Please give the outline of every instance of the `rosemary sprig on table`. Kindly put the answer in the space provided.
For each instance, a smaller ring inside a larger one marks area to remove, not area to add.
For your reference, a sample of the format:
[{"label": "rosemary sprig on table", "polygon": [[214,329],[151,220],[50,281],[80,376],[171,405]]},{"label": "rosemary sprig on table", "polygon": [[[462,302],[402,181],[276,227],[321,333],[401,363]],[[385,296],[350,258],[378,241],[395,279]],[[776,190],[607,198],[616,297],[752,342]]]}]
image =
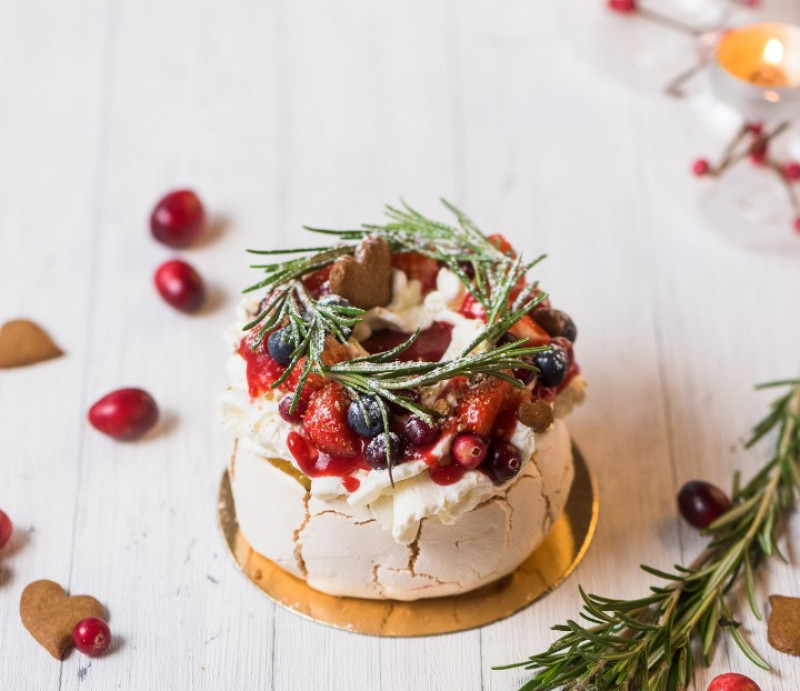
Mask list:
[{"label": "rosemary sprig on table", "polygon": [[[459,376],[491,375],[521,386],[521,382],[507,374],[510,369],[534,369],[529,357],[547,347],[528,347],[523,340],[514,340],[507,334],[514,324],[547,296],[538,289],[538,283],[525,284],[525,275],[545,257],[528,262],[483,234],[470,219],[448,202],[442,201],[455,216],[456,224],[450,225],[427,218],[403,202],[400,208],[386,206],[389,223],[382,225],[366,224],[355,230],[306,229],[315,233],[336,237],[339,244],[288,250],[249,250],[258,255],[301,255],[289,260],[251,266],[265,272],[265,277],[244,291],[263,290],[267,296],[260,304],[258,314],[243,329],[257,331],[250,345],[256,349],[270,333],[280,327],[289,326],[295,348],[285,372],[272,386],[277,387],[287,379],[297,366],[301,367],[292,407],[297,407],[307,380],[312,373],[343,385],[357,401],[361,395],[374,396],[380,408],[389,453],[388,403],[396,404],[430,421],[433,413],[407,394],[409,389],[429,386]],[[412,334],[406,341],[390,351],[370,355],[327,366],[323,359],[327,339],[331,336],[344,343],[363,314],[362,309],[315,299],[308,291],[302,279],[333,264],[338,258],[355,253],[361,240],[374,235],[386,240],[392,252],[414,252],[436,260],[452,271],[482,306],[486,314],[486,326],[456,358],[434,363],[420,362],[398,362],[396,358],[413,345],[419,333]]]},{"label": "rosemary sprig on table", "polygon": [[726,600],[726,595],[742,581],[754,616],[761,619],[754,586],[754,570],[764,559],[780,553],[776,544],[778,525],[800,488],[800,379],[762,385],[759,389],[786,385],[791,389],[775,402],[770,413],[755,428],[747,448],[777,429],[778,439],[773,458],[743,487],[737,474],[734,479],[732,508],[708,527],[709,545],[689,567],[675,566],[676,573],[666,573],[645,565],[644,571],[667,581],[667,585],[651,587],[651,595],[632,600],[613,599],[580,591],[584,604],[581,616],[590,626],[571,621],[553,628],[565,634],[547,650],[523,662],[496,669],[523,667],[535,673],[520,691],[566,689],[671,691],[685,689],[693,677],[695,643],[705,665],[709,664],[720,630],[725,631],[752,662],[765,669],[770,668],[745,640]]}]

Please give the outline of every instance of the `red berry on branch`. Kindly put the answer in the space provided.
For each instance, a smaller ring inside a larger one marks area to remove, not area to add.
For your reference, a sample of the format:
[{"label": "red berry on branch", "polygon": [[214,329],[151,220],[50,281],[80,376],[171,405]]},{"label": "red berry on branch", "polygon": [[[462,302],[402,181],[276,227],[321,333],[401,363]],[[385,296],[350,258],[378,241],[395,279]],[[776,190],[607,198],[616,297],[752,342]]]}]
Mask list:
[{"label": "red berry on branch", "polygon": [[156,424],[159,414],[157,405],[153,398],[144,390],[136,388],[125,388],[111,392],[96,402],[89,410],[88,417],[90,424],[99,431],[115,439],[127,441],[136,439],[144,434]]},{"label": "red berry on branch", "polygon": [[749,122],[746,126],[748,131],[752,134],[756,136],[760,136],[763,130],[763,122]]},{"label": "red berry on branch", "polygon": [[75,646],[80,652],[89,656],[98,656],[107,650],[111,643],[111,633],[108,625],[100,619],[96,618],[88,618],[78,622],[73,631],[73,641]]},{"label": "red berry on branch", "polygon": [[759,139],[753,145],[750,150],[750,158],[753,163],[757,165],[762,165],[766,162],[768,150],[768,145],[765,140]]},{"label": "red berry on branch", "polygon": [[786,164],[784,168],[784,174],[787,180],[792,181],[796,181],[800,180],[800,162],[793,161]]},{"label": "red berry on branch", "polygon": [[710,165],[707,159],[697,159],[693,164],[692,171],[696,176],[701,177],[709,174],[710,170]]},{"label": "red berry on branch", "polygon": [[159,201],[151,213],[150,224],[152,234],[157,241],[174,248],[184,247],[191,243],[202,231],[205,218],[204,208],[200,200],[192,190],[178,190],[168,194]]},{"label": "red berry on branch", "polygon": [[2,549],[9,541],[13,532],[13,526],[12,522],[6,513],[0,510],[0,549]]},{"label": "red berry on branch", "polygon": [[636,0],[608,0],[608,7],[613,11],[621,13],[630,13],[634,12],[638,9]]},{"label": "red berry on branch", "polygon": [[681,489],[678,495],[678,502],[680,513],[689,524],[698,529],[705,529],[715,520],[731,508],[731,501],[724,492],[713,484],[703,481],[692,481],[685,484]]},{"label": "red berry on branch", "polygon": [[188,313],[196,311],[201,305],[204,299],[205,293],[203,280],[194,268],[186,262],[179,260],[170,260],[161,265],[155,273],[154,280],[157,290],[165,301],[176,309]]},{"label": "red berry on branch", "polygon": [[800,234],[800,216],[796,216],[794,220],[793,226],[795,231]]},{"label": "red berry on branch", "polygon": [[727,673],[718,676],[713,679],[708,687],[707,691],[761,691],[760,687],[752,680],[743,675],[734,673]]}]

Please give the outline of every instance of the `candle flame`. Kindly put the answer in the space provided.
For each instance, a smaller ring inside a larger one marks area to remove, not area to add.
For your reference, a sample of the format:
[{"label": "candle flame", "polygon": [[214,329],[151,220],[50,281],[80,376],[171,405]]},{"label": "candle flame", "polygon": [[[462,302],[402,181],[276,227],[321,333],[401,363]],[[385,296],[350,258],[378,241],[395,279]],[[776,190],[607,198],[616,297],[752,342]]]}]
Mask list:
[{"label": "candle flame", "polygon": [[784,54],[784,47],[781,41],[776,38],[769,39],[764,48],[763,55],[763,61],[771,65],[777,65],[782,62]]}]

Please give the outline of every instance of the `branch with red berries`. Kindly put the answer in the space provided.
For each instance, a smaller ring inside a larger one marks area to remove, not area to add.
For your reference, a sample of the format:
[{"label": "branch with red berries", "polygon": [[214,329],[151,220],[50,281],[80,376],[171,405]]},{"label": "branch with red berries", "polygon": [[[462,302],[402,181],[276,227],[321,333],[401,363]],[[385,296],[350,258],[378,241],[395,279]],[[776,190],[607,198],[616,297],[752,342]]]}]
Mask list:
[{"label": "branch with red berries", "polygon": [[784,133],[790,126],[788,122],[783,122],[768,130],[760,123],[744,123],[725,148],[718,162],[714,165],[706,158],[696,159],[692,166],[692,171],[696,176],[720,178],[732,167],[748,159],[755,165],[762,167],[774,173],[785,188],[788,200],[792,208],[794,219],[794,229],[800,233],[800,198],[794,186],[800,181],[800,162],[792,160],[782,162],[770,154],[771,142]]},{"label": "branch with red berries", "polygon": [[[676,17],[656,11],[644,6],[637,0],[607,0],[608,7],[611,11],[624,15],[634,15],[652,23],[683,34],[698,40],[707,34],[721,31],[727,22],[727,16],[723,18],[721,22],[713,26],[694,26]],[[700,51],[700,55],[696,62],[669,81],[665,88],[665,93],[678,98],[684,96],[683,85],[702,71],[707,65],[709,60],[708,51]],[[730,6],[756,7],[760,4],[760,0],[728,0]]]}]

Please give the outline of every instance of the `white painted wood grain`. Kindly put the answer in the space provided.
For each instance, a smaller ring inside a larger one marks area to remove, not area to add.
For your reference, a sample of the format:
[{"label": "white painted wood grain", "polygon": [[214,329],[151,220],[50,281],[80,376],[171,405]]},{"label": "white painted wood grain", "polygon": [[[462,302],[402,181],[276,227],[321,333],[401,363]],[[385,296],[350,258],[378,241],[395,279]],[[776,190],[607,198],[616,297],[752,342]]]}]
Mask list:
[{"label": "white painted wood grain", "polygon": [[[489,669],[542,649],[553,637],[548,627],[578,613],[577,584],[608,594],[643,593],[650,579],[635,569],[642,560],[660,566],[691,558],[701,542],[676,519],[673,495],[687,478],[706,477],[726,484],[734,467],[752,471],[763,457],[736,446],[767,402],[750,391],[755,381],[792,375],[798,368],[800,278],[796,257],[751,254],[725,245],[705,231],[689,201],[670,191],[663,171],[683,169],[694,152],[657,146],[689,113],[608,81],[562,40],[553,3],[443,1],[394,3],[189,0],[78,0],[60,4],[8,1],[0,11],[0,321],[23,314],[43,322],[69,354],[63,360],[0,375],[0,504],[31,538],[1,558],[7,575],[0,586],[0,687],[1,691],[202,689],[493,691],[514,690],[525,674]],[[548,252],[541,280],[580,325],[579,355],[591,384],[591,401],[574,417],[573,432],[597,474],[604,505],[595,545],[576,573],[561,589],[512,619],[473,632],[418,640],[375,639],[329,630],[274,607],[233,569],[215,527],[215,494],[229,442],[215,420],[214,399],[225,385],[223,330],[240,290],[251,278],[243,248],[296,245],[302,223],[346,226],[378,218],[381,205],[402,195],[432,213],[441,194],[461,205],[486,229],[503,232],[527,253]],[[210,308],[196,318],[179,315],[160,302],[151,286],[152,271],[172,253],[150,241],[145,221],[158,194],[180,184],[197,188],[214,217],[214,232],[200,247],[181,253],[201,270],[213,288]],[[24,584],[43,575],[107,601],[119,648],[94,662],[74,653],[59,666],[26,636],[15,611]],[[84,412],[95,397],[124,384],[151,389],[166,413],[159,431],[139,444],[115,444],[85,427]],[[798,663],[769,651],[763,625],[744,617],[756,646],[781,670],[780,678],[753,671],[735,650],[718,656],[712,671],[744,670],[769,690],[800,687]],[[799,594],[797,567],[773,565],[761,593]]]}]

